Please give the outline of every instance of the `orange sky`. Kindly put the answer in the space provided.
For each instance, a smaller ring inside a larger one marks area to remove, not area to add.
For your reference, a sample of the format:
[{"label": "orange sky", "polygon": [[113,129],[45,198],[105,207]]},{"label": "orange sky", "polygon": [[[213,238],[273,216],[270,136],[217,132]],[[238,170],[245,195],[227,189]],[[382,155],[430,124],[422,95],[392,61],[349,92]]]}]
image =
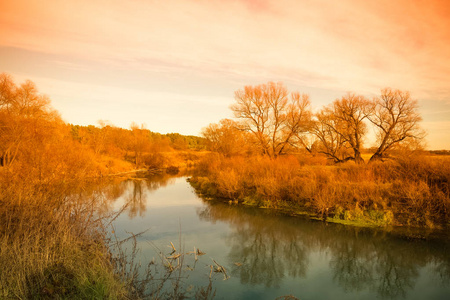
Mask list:
[{"label": "orange sky", "polygon": [[40,90],[49,95],[55,108],[59,110],[66,121],[77,124],[96,124],[98,119],[108,120],[117,126],[128,127],[132,121],[146,124],[149,129],[158,132],[177,132],[198,135],[202,127],[233,115],[228,108],[233,102],[233,92],[245,85],[282,81],[292,90],[309,93],[316,109],[351,91],[371,97],[378,94],[380,89],[387,86],[410,91],[413,97],[419,100],[430,149],[450,148],[450,1],[358,1],[354,0],[230,1],[208,0],[153,1],[136,0],[126,1],[103,0],[45,1],[0,0],[0,72],[11,73],[18,82],[28,78],[37,83]]}]

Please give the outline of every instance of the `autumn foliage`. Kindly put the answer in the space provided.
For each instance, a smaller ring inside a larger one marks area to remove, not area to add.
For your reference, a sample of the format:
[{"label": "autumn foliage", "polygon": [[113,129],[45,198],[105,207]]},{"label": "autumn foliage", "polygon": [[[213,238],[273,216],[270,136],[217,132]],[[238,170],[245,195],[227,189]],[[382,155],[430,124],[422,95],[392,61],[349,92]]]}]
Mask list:
[{"label": "autumn foliage", "polygon": [[[315,113],[311,112],[309,97],[296,92],[290,94],[282,83],[270,83],[256,86],[247,86],[235,94],[236,103],[230,107],[239,121],[224,120],[217,124],[210,124],[202,133],[208,141],[210,149],[216,152],[199,164],[192,180],[194,186],[203,194],[246,204],[283,209],[296,213],[307,212],[315,214],[320,218],[376,225],[407,224],[432,227],[449,223],[450,193],[448,185],[450,177],[449,159],[445,157],[432,157],[420,150],[425,135],[420,126],[421,117],[418,111],[417,101],[412,99],[408,92],[388,88],[381,90],[380,96],[370,99],[354,93],[348,93]],[[370,151],[364,147],[369,130],[376,132],[376,139]],[[364,157],[369,158],[370,164],[365,164]]]}]

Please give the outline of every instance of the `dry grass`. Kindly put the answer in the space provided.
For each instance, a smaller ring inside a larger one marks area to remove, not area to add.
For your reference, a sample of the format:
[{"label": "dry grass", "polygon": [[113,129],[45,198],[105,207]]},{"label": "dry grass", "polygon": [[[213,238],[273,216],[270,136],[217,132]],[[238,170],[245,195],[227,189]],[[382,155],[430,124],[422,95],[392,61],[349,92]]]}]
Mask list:
[{"label": "dry grass", "polygon": [[143,163],[146,167],[153,168],[163,168],[176,167],[181,169],[185,169],[193,167],[200,159],[209,153],[208,151],[184,150],[179,150],[177,151],[171,151],[152,153],[147,153],[143,155]]},{"label": "dry grass", "polygon": [[109,251],[103,240],[103,231],[102,222],[96,214],[95,200],[79,202],[73,197],[69,197],[69,187],[61,185],[55,186],[48,184],[45,188],[39,189],[22,184],[16,184],[3,187],[0,209],[0,283],[0,298],[46,298],[50,299],[61,298],[87,298],[91,299],[120,298],[126,294],[126,290],[120,281],[115,275],[114,269],[108,259]]},{"label": "dry grass", "polygon": [[357,165],[351,162],[338,165],[330,165],[318,164],[316,158],[311,164],[303,157],[284,156],[275,160],[262,157],[241,157],[225,158],[218,155],[211,155],[200,162],[192,182],[201,192],[216,197],[231,199],[236,202],[268,207],[287,208],[291,210],[306,210],[318,214],[321,218],[331,217],[335,220],[358,221],[381,226],[392,224],[405,224],[431,227],[445,225],[450,221],[450,158],[423,156],[406,156],[395,161],[370,163],[365,165]]}]

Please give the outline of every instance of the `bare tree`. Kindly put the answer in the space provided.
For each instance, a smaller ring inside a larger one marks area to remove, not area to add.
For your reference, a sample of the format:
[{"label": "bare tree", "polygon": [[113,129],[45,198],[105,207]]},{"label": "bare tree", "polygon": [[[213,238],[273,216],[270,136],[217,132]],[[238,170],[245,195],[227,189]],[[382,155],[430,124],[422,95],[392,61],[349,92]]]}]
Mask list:
[{"label": "bare tree", "polygon": [[316,136],[320,143],[320,145],[318,148],[318,152],[324,154],[335,162],[341,162],[345,161],[348,156],[349,158],[349,152],[346,143],[346,141],[341,134],[339,134],[341,124],[338,121],[330,110],[325,109],[315,115],[317,119],[314,123],[312,133]]},{"label": "bare tree", "polygon": [[286,87],[281,83],[271,83],[255,86],[247,86],[242,90],[235,91],[235,97],[236,103],[230,107],[237,118],[243,119],[243,129],[252,133],[255,138],[262,153],[271,157],[276,157],[286,152],[289,146],[306,128],[310,124],[311,114],[309,110],[309,100],[308,96],[297,93],[289,94]]},{"label": "bare tree", "polygon": [[349,93],[340,99],[335,101],[333,105],[335,116],[340,123],[341,123],[340,134],[345,141],[349,144],[354,153],[353,157],[356,163],[365,163],[361,156],[361,150],[363,142],[363,138],[367,131],[367,125],[363,122],[367,116],[369,101],[362,96]]},{"label": "bare tree", "polygon": [[240,129],[238,124],[234,121],[229,119],[222,119],[219,123],[220,124],[212,123],[202,130],[202,134],[207,140],[211,149],[229,157],[234,155],[238,155],[245,154],[249,150],[246,136],[248,134]]},{"label": "bare tree", "polygon": [[5,73],[1,73],[0,76],[0,109],[5,112],[9,112],[11,109],[15,101],[15,95],[16,86],[11,77],[11,76]]},{"label": "bare tree", "polygon": [[[361,153],[363,138],[367,131],[367,126],[364,122],[368,112],[369,101],[362,96],[349,93],[340,99],[335,100],[330,106],[323,109],[317,116],[317,120],[315,134],[321,142],[323,147],[322,152],[337,162],[347,160],[353,160],[357,163],[364,163]],[[352,149],[353,155],[342,157],[347,152],[343,149]]]},{"label": "bare tree", "polygon": [[411,99],[409,92],[405,92],[398,90],[394,90],[390,88],[386,88],[381,91],[381,96],[373,100],[372,113],[367,117],[377,130],[377,139],[378,145],[377,149],[370,159],[370,161],[379,160],[386,156],[387,152],[393,149],[397,146],[419,141],[423,139],[425,135],[418,124],[422,119],[418,111],[418,105],[416,100]]}]

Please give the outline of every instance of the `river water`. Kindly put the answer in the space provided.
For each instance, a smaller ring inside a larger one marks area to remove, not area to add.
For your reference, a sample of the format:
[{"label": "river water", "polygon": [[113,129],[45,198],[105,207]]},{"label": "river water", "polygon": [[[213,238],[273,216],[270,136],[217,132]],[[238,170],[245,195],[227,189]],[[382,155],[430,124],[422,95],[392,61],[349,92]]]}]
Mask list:
[{"label": "river water", "polygon": [[[108,209],[118,211],[125,204],[129,205],[114,222],[115,234],[120,238],[128,238],[130,232],[137,233],[148,230],[138,237],[139,259],[145,264],[152,260],[161,261],[160,251],[167,257],[171,254],[171,241],[178,252],[188,253],[196,247],[205,253],[196,262],[193,254],[186,255],[183,264],[182,284],[189,290],[208,285],[211,276],[212,285],[216,292],[216,299],[275,299],[280,296],[291,295],[303,300],[310,299],[450,299],[450,237],[444,233],[375,230],[325,223],[300,217],[291,217],[272,210],[245,207],[203,200],[197,195],[185,177],[163,177],[148,180],[126,181],[119,184],[117,194]],[[216,266],[215,262],[224,267],[229,277],[226,281],[223,273],[211,272],[211,265]]]}]

